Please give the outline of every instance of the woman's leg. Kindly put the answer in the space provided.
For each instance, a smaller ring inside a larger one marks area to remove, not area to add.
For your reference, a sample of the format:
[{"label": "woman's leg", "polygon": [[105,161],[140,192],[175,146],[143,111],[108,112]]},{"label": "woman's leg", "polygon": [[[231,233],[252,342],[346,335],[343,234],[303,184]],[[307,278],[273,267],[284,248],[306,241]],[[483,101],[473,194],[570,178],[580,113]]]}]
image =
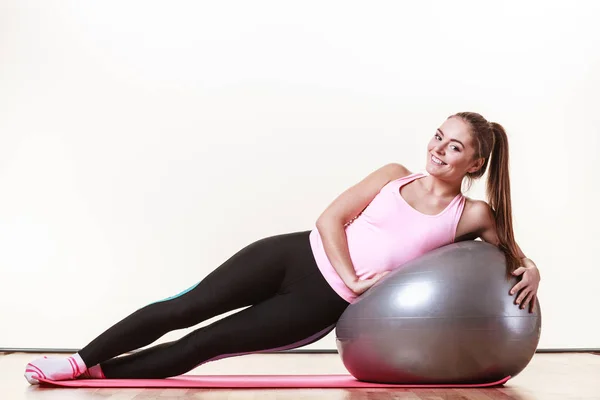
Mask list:
[{"label": "woman's leg", "polygon": [[87,368],[126,352],[148,345],[171,330],[186,328],[228,311],[258,303],[271,296],[286,284],[285,261],[289,256],[289,252],[294,250],[294,244],[308,236],[308,232],[299,232],[261,239],[238,252],[194,287],[180,296],[151,304],[135,312],[103,333],[75,355],[66,359],[39,359],[27,365],[26,377],[30,383],[37,383],[34,378],[35,374],[53,379],[70,379],[79,375]]},{"label": "woman's leg", "polygon": [[270,350],[299,347],[310,343],[322,337],[331,329],[349,304],[334,292],[323,278],[317,267],[313,264],[313,274],[295,282],[288,290],[281,292],[266,300],[192,332],[177,341],[162,344],[134,354],[112,359],[100,364],[106,378],[164,378],[183,374],[205,362],[226,357]]},{"label": "woman's leg", "polygon": [[284,261],[286,256],[287,242],[294,241],[302,233],[295,233],[265,238],[253,243],[240,251],[211,273],[192,289],[177,297],[151,304],[138,310],[106,331],[82,349],[79,353],[87,366],[92,366],[129,351],[148,345],[170,331],[190,327],[223,313],[258,303],[275,294],[285,278]]}]

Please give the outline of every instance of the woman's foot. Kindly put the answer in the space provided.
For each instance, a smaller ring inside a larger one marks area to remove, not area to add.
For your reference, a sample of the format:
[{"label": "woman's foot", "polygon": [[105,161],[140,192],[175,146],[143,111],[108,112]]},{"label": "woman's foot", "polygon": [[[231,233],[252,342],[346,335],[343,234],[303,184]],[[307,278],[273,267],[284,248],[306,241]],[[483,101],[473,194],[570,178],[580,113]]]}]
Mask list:
[{"label": "woman's foot", "polygon": [[39,380],[36,378],[41,378],[58,381],[74,379],[85,372],[88,369],[78,353],[68,358],[46,357],[37,359],[27,364],[24,376],[31,385],[39,384]]},{"label": "woman's foot", "polygon": [[101,368],[100,364],[97,364],[97,365],[90,367],[87,371],[80,375],[77,379],[105,379],[105,377]]}]

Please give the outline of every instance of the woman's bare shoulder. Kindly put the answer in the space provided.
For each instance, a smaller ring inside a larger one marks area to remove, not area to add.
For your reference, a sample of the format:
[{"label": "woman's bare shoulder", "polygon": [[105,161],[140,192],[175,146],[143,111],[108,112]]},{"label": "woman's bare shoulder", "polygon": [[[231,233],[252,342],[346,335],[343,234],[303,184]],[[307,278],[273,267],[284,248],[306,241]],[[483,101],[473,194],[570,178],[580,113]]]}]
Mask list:
[{"label": "woman's bare shoulder", "polygon": [[457,229],[455,241],[476,239],[490,223],[493,223],[493,216],[491,208],[486,201],[474,199],[464,196],[466,200],[464,208]]},{"label": "woman's bare shoulder", "polygon": [[399,163],[388,163],[383,167],[392,179],[398,179],[412,174],[414,172],[412,172],[407,168],[403,165]]},{"label": "woman's bare shoulder", "polygon": [[493,216],[491,208],[487,202],[483,200],[474,199],[464,196],[466,200],[464,209],[463,214],[469,219],[477,220],[481,221],[489,217]]}]

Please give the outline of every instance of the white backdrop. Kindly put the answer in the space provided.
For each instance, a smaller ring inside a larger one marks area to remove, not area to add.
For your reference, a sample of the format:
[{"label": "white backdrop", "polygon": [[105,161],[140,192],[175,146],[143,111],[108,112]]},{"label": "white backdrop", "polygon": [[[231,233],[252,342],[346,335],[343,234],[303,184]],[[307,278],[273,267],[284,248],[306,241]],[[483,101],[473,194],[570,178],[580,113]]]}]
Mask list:
[{"label": "white backdrop", "polygon": [[[4,0],[0,2],[0,324],[0,348],[79,348],[125,315],[146,304],[176,294],[201,279],[240,248],[264,236],[312,228],[317,217],[338,194],[387,162],[399,162],[416,171],[424,168],[427,141],[448,115],[460,111],[476,111],[504,125],[509,133],[515,229],[519,244],[542,270],[541,300],[544,327],[539,348],[600,348],[600,326],[596,317],[600,298],[597,253],[600,219],[597,209],[600,118],[600,34],[598,2],[377,1],[373,2],[323,1],[281,2],[277,1],[165,2],[140,1],[58,2]],[[309,347],[335,349],[333,335]],[[484,197],[482,181],[467,194],[478,199]],[[160,342],[182,336],[187,330],[163,336]]]}]

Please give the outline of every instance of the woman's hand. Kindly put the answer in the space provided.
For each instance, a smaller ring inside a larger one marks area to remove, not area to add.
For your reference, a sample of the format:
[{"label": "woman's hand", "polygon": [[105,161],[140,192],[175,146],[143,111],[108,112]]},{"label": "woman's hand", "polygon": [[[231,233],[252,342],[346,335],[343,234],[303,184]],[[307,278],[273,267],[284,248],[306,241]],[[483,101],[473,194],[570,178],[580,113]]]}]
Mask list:
[{"label": "woman's hand", "polygon": [[524,265],[516,269],[512,274],[516,276],[521,276],[521,281],[516,284],[511,290],[510,294],[513,295],[519,293],[515,301],[515,304],[520,305],[521,310],[522,309],[529,305],[530,312],[533,312],[536,300],[537,293],[540,280],[540,274],[538,269],[534,263],[529,259],[525,259],[523,263]]},{"label": "woman's hand", "polygon": [[353,281],[346,285],[356,294],[360,295],[366,291],[370,288],[388,273],[390,271],[384,271],[386,272],[379,273],[369,279],[364,280],[360,280],[357,278]]}]

